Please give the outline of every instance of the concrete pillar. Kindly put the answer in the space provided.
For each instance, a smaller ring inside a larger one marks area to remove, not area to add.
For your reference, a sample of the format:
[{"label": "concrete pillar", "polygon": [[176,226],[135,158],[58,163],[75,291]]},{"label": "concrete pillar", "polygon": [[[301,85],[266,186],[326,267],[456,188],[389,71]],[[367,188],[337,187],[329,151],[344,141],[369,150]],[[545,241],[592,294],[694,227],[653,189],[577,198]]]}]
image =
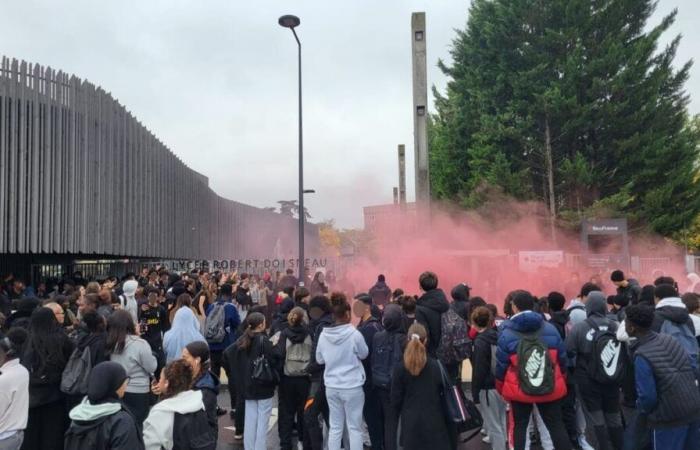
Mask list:
[{"label": "concrete pillar", "polygon": [[424,12],[417,12],[412,14],[411,26],[413,79],[413,106],[414,128],[415,170],[416,203],[428,204],[430,200],[429,167],[427,139],[427,76],[426,53],[426,21]]},{"label": "concrete pillar", "polygon": [[398,147],[399,178],[399,184],[398,191],[399,203],[404,204],[406,203],[406,186],[405,163],[405,145],[401,144]]},{"label": "concrete pillar", "polygon": [[399,203],[399,191],[398,187],[393,187],[393,204],[396,205]]}]

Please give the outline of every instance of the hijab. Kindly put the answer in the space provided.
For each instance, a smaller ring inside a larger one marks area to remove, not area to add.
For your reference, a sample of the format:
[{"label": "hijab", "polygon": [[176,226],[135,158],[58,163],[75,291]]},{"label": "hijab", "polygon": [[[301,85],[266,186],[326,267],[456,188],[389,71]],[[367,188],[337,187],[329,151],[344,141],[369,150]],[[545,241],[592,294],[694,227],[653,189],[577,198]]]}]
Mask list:
[{"label": "hijab", "polygon": [[107,361],[98,364],[93,367],[89,375],[87,396],[90,404],[95,405],[106,403],[110,403],[121,402],[116,392],[122,385],[127,378],[126,372],[123,366],[115,362]]},{"label": "hijab", "polygon": [[175,314],[171,329],[165,333],[164,340],[164,347],[166,354],[168,363],[176,359],[180,358],[182,351],[189,343],[197,341],[206,341],[200,331],[200,324],[191,309],[187,307],[182,307]]}]

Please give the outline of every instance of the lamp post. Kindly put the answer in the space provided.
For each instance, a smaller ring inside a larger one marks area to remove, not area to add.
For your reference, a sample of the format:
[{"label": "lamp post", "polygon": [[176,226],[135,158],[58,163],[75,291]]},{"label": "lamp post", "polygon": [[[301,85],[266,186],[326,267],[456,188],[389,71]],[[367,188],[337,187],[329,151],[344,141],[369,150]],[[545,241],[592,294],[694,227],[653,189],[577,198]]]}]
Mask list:
[{"label": "lamp post", "polygon": [[299,161],[299,187],[298,185],[299,194],[299,266],[298,270],[299,274],[299,281],[303,284],[305,264],[304,249],[304,224],[305,220],[304,213],[303,165],[303,138],[302,115],[302,76],[301,43],[296,33],[295,28],[300,25],[300,20],[297,16],[291,15],[285,15],[279,18],[278,22],[280,26],[291,29],[298,46],[298,100],[299,118],[298,143],[299,149],[298,153]]}]

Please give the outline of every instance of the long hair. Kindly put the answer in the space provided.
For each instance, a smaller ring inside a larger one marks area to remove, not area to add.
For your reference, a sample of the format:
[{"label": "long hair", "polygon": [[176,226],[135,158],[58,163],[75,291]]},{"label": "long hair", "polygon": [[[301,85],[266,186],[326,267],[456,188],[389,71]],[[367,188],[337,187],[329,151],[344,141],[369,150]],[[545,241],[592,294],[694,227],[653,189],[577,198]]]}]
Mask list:
[{"label": "long hair", "polygon": [[168,388],[166,392],[162,393],[161,400],[173,397],[191,388],[193,381],[193,375],[191,367],[182,359],[178,359],[168,364],[163,370],[163,374],[168,383]]},{"label": "long hair", "polygon": [[332,307],[334,318],[337,323],[343,323],[347,321],[348,313],[350,312],[351,308],[344,293],[340,292],[333,292],[330,298],[330,302]]},{"label": "long hair", "polygon": [[238,348],[246,351],[250,348],[252,340],[255,334],[254,330],[258,327],[265,322],[265,317],[262,313],[254,312],[247,315],[245,321],[245,325],[243,333],[237,344]]},{"label": "long hair", "polygon": [[52,310],[46,307],[39,307],[32,312],[30,321],[29,332],[29,337],[26,344],[25,350],[29,356],[29,368],[33,371],[41,372],[49,367],[63,368],[67,362],[63,350],[66,338],[65,334],[58,323]]},{"label": "long hair", "polygon": [[407,335],[407,345],[404,354],[404,366],[409,373],[414,376],[418,376],[427,364],[427,354],[426,350],[427,334],[425,327],[418,323],[414,323],[409,329]]},{"label": "long hair", "polygon": [[306,313],[304,309],[300,307],[295,307],[288,313],[287,320],[290,327],[296,327],[302,325],[306,325],[308,321]]},{"label": "long hair", "polygon": [[209,370],[211,365],[210,356],[210,351],[207,343],[202,341],[195,341],[190,343],[185,347],[190,355],[195,358],[200,358],[200,369],[199,373],[193,374],[194,382],[201,374],[206,374]]},{"label": "long hair", "polygon": [[120,354],[124,351],[125,343],[127,335],[136,335],[135,325],[131,316],[130,313],[125,310],[116,310],[109,316],[108,323],[108,332],[106,344],[107,352],[111,354]]}]

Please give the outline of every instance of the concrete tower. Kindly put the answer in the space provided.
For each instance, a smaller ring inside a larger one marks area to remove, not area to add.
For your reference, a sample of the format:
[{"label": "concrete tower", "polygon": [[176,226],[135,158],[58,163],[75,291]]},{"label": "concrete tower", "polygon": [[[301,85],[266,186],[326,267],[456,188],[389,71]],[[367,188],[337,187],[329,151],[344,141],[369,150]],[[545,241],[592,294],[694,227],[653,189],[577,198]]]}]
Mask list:
[{"label": "concrete tower", "polygon": [[429,168],[427,136],[427,82],[425,12],[417,12],[412,14],[411,26],[413,81],[413,106],[414,128],[415,170],[415,178],[416,200],[417,204],[428,204],[430,200]]}]

